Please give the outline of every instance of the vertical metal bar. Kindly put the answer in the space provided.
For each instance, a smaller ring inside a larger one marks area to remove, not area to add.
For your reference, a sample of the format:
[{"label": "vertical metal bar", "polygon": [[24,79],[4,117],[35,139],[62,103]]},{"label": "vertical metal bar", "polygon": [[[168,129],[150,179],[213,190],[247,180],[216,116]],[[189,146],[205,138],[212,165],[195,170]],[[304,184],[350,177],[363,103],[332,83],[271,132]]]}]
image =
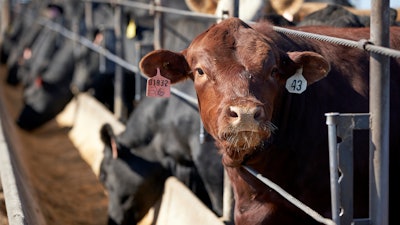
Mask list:
[{"label": "vertical metal bar", "polygon": [[92,9],[93,3],[91,2],[86,2],[85,5],[85,14],[84,12],[85,20],[85,25],[87,30],[87,34],[86,37],[91,40],[93,40],[94,36],[93,38],[93,7]]},{"label": "vertical metal bar", "polygon": [[[155,11],[154,14],[154,47],[155,49],[159,49],[163,48],[163,29],[164,31],[163,24],[163,13],[158,11]],[[163,4],[163,0],[155,0],[154,4],[157,6],[162,6]]]},{"label": "vertical metal bar", "polygon": [[11,4],[10,0],[2,0],[4,1],[0,1],[0,13],[1,11],[0,18],[0,49],[3,42],[6,31],[10,25],[11,18]]},{"label": "vertical metal bar", "polygon": [[239,0],[231,0],[230,3],[229,8],[227,9],[229,12],[229,17],[239,17]]},{"label": "vertical metal bar", "polygon": [[199,118],[200,130],[199,134],[199,138],[200,144],[204,144],[205,142],[205,134],[206,134],[203,122],[202,122],[201,118]]},{"label": "vertical metal bar", "polygon": [[[370,180],[371,184],[370,197],[370,216],[372,225],[388,225],[388,203],[389,157],[389,107],[390,101],[389,96],[390,72],[389,57],[374,53],[371,53],[370,60],[370,103],[371,125],[371,136],[370,153],[371,159]],[[371,29],[370,34],[372,43],[378,46],[389,47],[389,0],[371,0]]]},{"label": "vertical metal bar", "polygon": [[[123,102],[123,97],[122,93],[123,89],[123,79],[122,68],[120,65],[116,64],[114,91],[114,114],[117,119],[122,120],[123,118],[124,107]],[[121,18],[121,6],[119,5],[115,5],[114,12],[114,26],[116,38],[116,54],[117,56],[122,58],[123,53],[122,50],[122,39]]]},{"label": "vertical metal bar", "polygon": [[335,225],[340,225],[340,202],[339,195],[340,193],[338,181],[338,163],[337,140],[337,132],[336,128],[337,124],[337,118],[339,115],[339,113],[326,113],[326,123],[328,126],[329,153],[330,178],[331,194],[332,220],[337,224]]},{"label": "vertical metal bar", "polygon": [[[140,73],[135,73],[135,93],[134,98],[135,104],[139,102],[140,101],[142,97],[141,92],[142,94],[141,80],[142,78]],[[140,43],[135,43],[135,49],[137,53],[137,55],[135,65],[137,65],[138,66],[143,53],[142,50],[142,44]]]},{"label": "vertical metal bar", "polygon": [[223,214],[222,216],[224,221],[227,222],[233,222],[233,217],[232,219],[233,211],[233,192],[231,182],[228,175],[226,170],[224,169],[224,181],[223,196]]}]

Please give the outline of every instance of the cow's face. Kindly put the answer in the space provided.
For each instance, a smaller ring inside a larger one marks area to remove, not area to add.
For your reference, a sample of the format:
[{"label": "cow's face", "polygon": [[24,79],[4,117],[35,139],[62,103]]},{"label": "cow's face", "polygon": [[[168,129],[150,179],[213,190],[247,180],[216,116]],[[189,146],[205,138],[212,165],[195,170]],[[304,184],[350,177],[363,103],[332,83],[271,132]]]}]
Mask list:
[{"label": "cow's face", "polygon": [[246,156],[250,154],[258,147],[267,141],[276,128],[271,121],[274,110],[274,106],[279,100],[278,96],[283,89],[287,79],[301,69],[306,80],[310,84],[324,77],[329,70],[329,64],[318,54],[311,52],[299,52],[285,53],[278,50],[272,40],[253,29],[238,19],[228,19],[212,27],[197,37],[186,50],[181,53],[175,53],[163,50],[154,51],[143,58],[140,65],[143,72],[150,76],[155,76],[156,67],[161,69],[161,74],[172,80],[172,84],[188,77],[193,79],[198,98],[200,113],[206,129],[217,141],[218,145],[222,150],[224,165],[240,165]]}]

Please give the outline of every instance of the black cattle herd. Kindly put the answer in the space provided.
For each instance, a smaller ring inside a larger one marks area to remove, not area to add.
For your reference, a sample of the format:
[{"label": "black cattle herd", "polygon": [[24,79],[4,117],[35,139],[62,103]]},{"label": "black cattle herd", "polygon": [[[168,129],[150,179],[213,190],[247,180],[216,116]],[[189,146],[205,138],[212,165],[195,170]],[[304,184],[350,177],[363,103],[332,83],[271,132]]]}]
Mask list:
[{"label": "black cattle herd", "polygon": [[[197,106],[189,104],[176,96],[162,99],[143,97],[137,103],[134,98],[135,86],[134,72],[123,68],[123,100],[129,117],[122,121],[126,126],[126,130],[119,135],[115,135],[110,125],[104,124],[99,133],[105,145],[104,158],[101,164],[99,179],[109,194],[109,224],[134,224],[140,221],[162,194],[164,182],[169,176],[175,176],[181,181],[208,207],[218,216],[222,216],[223,188],[223,168],[220,155],[211,137],[207,135],[204,140],[199,138],[202,131],[201,123]],[[23,107],[15,122],[21,128],[27,131],[33,131],[52,119],[63,110],[76,94],[83,92],[89,93],[112,112],[114,104],[114,87],[116,64],[100,54],[78,45],[73,41],[37,23],[37,18],[42,17],[76,32],[108,50],[112,53],[116,52],[116,37],[113,21],[113,4],[92,3],[93,15],[92,28],[85,25],[85,10],[83,1],[74,0],[51,3],[41,1],[22,4],[20,11],[26,16],[15,16],[6,33],[1,47],[0,62],[7,67],[6,83],[12,86],[23,86]],[[355,15],[335,3],[325,8],[311,14],[298,24],[285,20],[281,15],[264,15],[261,19],[267,19],[277,26],[327,25],[341,27],[358,27],[369,26],[369,17]],[[132,29],[132,20],[135,24],[134,30],[135,36],[128,38],[123,34],[124,58],[131,64],[144,54],[135,52],[135,45],[139,43],[149,45],[153,44],[153,16],[144,10],[124,7],[122,15],[122,30]],[[164,41],[165,48],[178,51],[186,48],[189,41],[211,25],[214,21],[190,19],[183,16],[175,16],[164,21],[166,27],[172,27],[176,30]],[[190,81],[174,86],[194,98],[197,97]],[[391,10],[391,24],[396,25],[397,11]],[[176,32],[186,36],[186,42],[172,34]],[[182,0],[182,9],[187,9]]]}]

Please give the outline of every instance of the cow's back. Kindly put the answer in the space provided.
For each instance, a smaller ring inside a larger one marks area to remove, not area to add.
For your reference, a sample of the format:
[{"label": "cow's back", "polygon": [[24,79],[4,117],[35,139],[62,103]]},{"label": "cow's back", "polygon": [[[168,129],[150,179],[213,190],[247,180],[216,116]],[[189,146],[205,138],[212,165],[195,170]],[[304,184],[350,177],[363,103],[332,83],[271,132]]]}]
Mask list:
[{"label": "cow's back", "polygon": [[[375,84],[370,84],[370,53],[359,49],[351,49],[347,47],[315,41],[317,51],[331,62],[331,71],[326,78],[310,86],[303,96],[292,96],[292,115],[298,115],[289,118],[285,124],[296,124],[301,126],[305,132],[296,132],[293,127],[286,130],[289,136],[284,135],[283,142],[287,142],[289,137],[293,137],[293,149],[308,154],[315,154],[308,159],[315,159],[319,153],[311,150],[312,149],[319,151],[321,147],[317,146],[318,140],[325,140],[318,143],[322,146],[328,146],[327,139],[328,135],[326,125],[323,123],[325,119],[324,114],[328,112],[351,113],[365,113],[370,112],[370,100],[371,88]],[[398,150],[400,146],[400,140],[397,136],[400,131],[400,59],[389,56],[390,62],[390,118],[389,122],[390,130],[389,134],[390,164],[390,213],[391,217],[390,224],[394,221],[396,202],[400,200],[394,197],[394,192],[400,188],[395,179],[396,175],[399,170],[400,155]],[[355,216],[366,215],[368,208],[358,207],[362,205],[368,205],[368,190],[369,180],[368,171],[369,149],[368,142],[369,134],[356,131],[354,143],[355,171],[354,195],[356,203]],[[356,41],[369,38],[370,32],[368,28],[363,28],[351,31],[347,29],[333,29],[329,28],[325,31],[321,28],[306,27],[301,29],[308,32],[317,33]],[[390,34],[390,48],[400,50],[400,27],[391,27]],[[319,121],[317,125],[314,121]]]}]

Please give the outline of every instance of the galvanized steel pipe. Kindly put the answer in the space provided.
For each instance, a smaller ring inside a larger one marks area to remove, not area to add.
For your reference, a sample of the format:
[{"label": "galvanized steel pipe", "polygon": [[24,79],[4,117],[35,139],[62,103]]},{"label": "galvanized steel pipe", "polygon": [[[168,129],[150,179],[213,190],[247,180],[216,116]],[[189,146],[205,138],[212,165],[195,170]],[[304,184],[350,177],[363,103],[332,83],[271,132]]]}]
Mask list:
[{"label": "galvanized steel pipe", "polygon": [[340,190],[338,182],[338,167],[339,163],[338,163],[337,140],[337,129],[336,131],[337,123],[337,118],[339,115],[339,113],[334,112],[325,114],[326,118],[326,123],[328,126],[328,130],[329,152],[329,157],[330,179],[331,194],[332,220],[337,224],[335,225],[340,225]]},{"label": "galvanized steel pipe", "polygon": [[[370,158],[371,162],[370,177],[370,210],[371,224],[376,225],[388,225],[389,195],[389,119],[390,97],[390,61],[389,57],[379,54],[371,53],[370,60],[370,101],[371,131]],[[389,0],[371,0],[371,23],[370,38],[371,42],[378,46],[389,47]]]}]

